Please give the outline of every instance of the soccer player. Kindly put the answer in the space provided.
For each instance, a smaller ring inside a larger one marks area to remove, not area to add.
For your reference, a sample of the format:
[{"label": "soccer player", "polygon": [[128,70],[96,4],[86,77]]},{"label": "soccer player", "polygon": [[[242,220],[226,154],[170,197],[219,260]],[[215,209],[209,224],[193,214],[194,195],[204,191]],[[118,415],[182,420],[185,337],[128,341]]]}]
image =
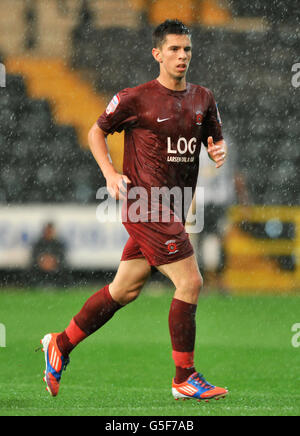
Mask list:
[{"label": "soccer player", "polygon": [[[156,28],[153,35],[153,55],[160,67],[159,78],[134,88],[123,90],[116,95],[90,131],[89,136],[90,148],[105,177],[109,193],[117,199],[127,197],[127,206],[123,214],[123,223],[129,234],[129,239],[124,249],[119,268],[113,282],[90,297],[81,310],[71,321],[66,330],[59,334],[47,334],[42,341],[46,362],[45,381],[52,396],[57,396],[63,370],[69,362],[69,354],[79,343],[99,329],[112,318],[114,314],[136,299],[140,293],[151,272],[151,267],[155,267],[172,281],[176,289],[169,313],[169,325],[175,368],[175,376],[172,383],[172,392],[175,399],[187,399],[206,400],[223,397],[229,392],[211,384],[195,369],[194,358],[196,323],[195,318],[199,294],[203,284],[191,243],[185,229],[185,216],[180,220],[176,218],[178,210],[170,204],[170,222],[145,220],[135,221],[129,213],[131,202],[128,193],[133,188],[143,188],[144,192],[151,194],[151,188],[169,188],[178,187],[183,191],[186,186],[196,190],[200,151],[202,142],[219,169],[225,161],[227,148],[222,135],[221,123],[217,106],[211,91],[203,87],[187,83],[186,78],[192,55],[191,31],[179,20],[168,20]],[[125,145],[123,174],[117,173],[110,159],[106,139],[107,135],[125,130]],[[165,212],[165,206],[158,201],[158,212]],[[128,192],[126,193],[123,185],[127,185]]]}]

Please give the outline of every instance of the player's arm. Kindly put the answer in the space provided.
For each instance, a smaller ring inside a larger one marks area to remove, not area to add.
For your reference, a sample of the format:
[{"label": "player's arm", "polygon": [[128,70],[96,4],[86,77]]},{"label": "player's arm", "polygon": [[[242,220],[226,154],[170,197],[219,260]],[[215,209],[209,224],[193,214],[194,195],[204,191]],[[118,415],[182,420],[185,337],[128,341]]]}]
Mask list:
[{"label": "player's arm", "polygon": [[224,165],[224,164],[226,160],[228,149],[225,140],[222,140],[215,143],[212,136],[211,135],[208,139],[208,149],[207,149],[209,156],[216,164],[216,168],[219,168]]},{"label": "player's arm", "polygon": [[114,167],[110,157],[105,132],[95,123],[92,127],[89,132],[88,139],[90,149],[102,172],[106,180],[108,192],[114,198],[118,199],[123,198],[122,191],[127,183],[131,183],[127,176],[119,174]]}]

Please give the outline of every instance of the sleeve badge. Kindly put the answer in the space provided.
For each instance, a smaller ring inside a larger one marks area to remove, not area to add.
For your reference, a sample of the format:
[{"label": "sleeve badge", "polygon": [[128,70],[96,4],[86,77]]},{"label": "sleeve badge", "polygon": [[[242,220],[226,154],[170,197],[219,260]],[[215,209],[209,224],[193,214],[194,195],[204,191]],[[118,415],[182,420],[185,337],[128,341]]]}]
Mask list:
[{"label": "sleeve badge", "polygon": [[111,101],[107,107],[106,112],[107,115],[109,115],[115,112],[120,102],[120,98],[118,94],[114,96]]}]

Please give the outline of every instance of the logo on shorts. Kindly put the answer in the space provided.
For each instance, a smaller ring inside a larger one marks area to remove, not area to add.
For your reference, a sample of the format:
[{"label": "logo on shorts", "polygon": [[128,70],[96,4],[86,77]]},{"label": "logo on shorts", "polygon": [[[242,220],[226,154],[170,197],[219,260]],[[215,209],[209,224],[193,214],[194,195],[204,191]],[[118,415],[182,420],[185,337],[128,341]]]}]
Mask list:
[{"label": "logo on shorts", "polygon": [[120,98],[119,95],[115,95],[112,99],[108,106],[106,110],[106,114],[108,115],[114,113],[118,106],[120,102]]},{"label": "logo on shorts", "polygon": [[176,241],[172,240],[168,241],[165,244],[167,247],[169,254],[170,255],[180,252],[179,251],[177,248]]}]

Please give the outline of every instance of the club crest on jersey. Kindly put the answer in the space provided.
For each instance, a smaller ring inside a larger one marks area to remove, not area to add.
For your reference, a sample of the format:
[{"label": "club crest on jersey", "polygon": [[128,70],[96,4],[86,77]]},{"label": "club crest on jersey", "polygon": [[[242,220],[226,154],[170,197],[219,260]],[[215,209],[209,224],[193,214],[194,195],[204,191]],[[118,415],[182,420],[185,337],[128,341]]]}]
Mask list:
[{"label": "club crest on jersey", "polygon": [[204,116],[202,112],[197,112],[196,115],[196,123],[198,126],[202,126],[203,122]]},{"label": "club crest on jersey", "polygon": [[176,241],[174,240],[169,240],[171,241],[167,241],[165,244],[167,247],[169,254],[170,255],[180,252],[179,251],[177,248]]},{"label": "club crest on jersey", "polygon": [[118,106],[120,102],[120,98],[119,95],[115,95],[112,99],[108,106],[107,105],[106,114],[108,115],[114,113]]}]

